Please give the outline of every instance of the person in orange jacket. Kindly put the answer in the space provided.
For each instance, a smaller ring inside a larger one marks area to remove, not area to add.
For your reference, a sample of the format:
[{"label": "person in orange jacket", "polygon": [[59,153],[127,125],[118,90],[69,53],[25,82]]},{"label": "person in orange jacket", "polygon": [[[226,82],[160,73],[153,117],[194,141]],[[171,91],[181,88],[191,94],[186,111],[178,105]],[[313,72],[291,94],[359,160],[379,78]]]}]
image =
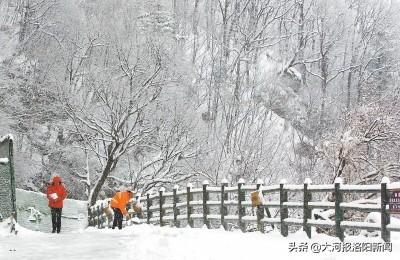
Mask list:
[{"label": "person in orange jacket", "polygon": [[62,183],[61,177],[57,176],[54,176],[51,183],[50,184],[47,189],[48,206],[51,208],[52,222],[52,233],[56,233],[54,232],[60,233],[61,229],[61,219],[63,204],[63,200],[67,197],[67,193],[65,188]]},{"label": "person in orange jacket", "polygon": [[129,190],[125,191],[121,191],[117,192],[111,200],[111,201],[110,205],[114,213],[114,218],[112,228],[114,230],[117,225],[119,229],[122,229],[122,226],[123,216],[128,216],[128,213],[126,209],[126,205],[128,204],[130,200],[133,196],[133,192]]}]

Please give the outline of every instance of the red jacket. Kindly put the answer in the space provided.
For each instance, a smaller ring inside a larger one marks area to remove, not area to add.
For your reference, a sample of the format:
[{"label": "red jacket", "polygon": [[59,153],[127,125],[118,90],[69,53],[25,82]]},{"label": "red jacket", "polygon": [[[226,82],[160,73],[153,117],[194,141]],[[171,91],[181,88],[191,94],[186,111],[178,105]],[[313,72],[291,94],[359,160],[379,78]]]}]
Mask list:
[{"label": "red jacket", "polygon": [[61,178],[58,176],[54,176],[52,182],[48,187],[47,191],[47,195],[48,201],[49,201],[48,206],[52,208],[62,208],[63,206],[63,200],[67,197],[67,193],[64,186],[63,186],[61,182]]},{"label": "red jacket", "polygon": [[111,202],[110,206],[113,208],[117,208],[121,210],[121,212],[123,215],[127,215],[128,213],[126,209],[126,206],[131,198],[133,194],[127,191],[122,191],[124,192],[117,192],[112,199]]}]

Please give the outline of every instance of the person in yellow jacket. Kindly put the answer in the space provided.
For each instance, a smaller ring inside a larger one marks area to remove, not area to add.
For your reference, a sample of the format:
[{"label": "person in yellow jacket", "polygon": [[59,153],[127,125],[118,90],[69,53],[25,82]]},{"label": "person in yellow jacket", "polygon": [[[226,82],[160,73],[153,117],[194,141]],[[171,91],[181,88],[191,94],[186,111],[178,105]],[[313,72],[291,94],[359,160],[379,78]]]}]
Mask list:
[{"label": "person in yellow jacket", "polygon": [[128,213],[126,209],[126,205],[128,204],[130,200],[133,196],[133,192],[129,190],[125,191],[120,191],[115,194],[111,201],[110,205],[114,213],[114,218],[112,228],[114,230],[117,225],[119,229],[122,229],[122,226],[123,216],[128,216]]}]

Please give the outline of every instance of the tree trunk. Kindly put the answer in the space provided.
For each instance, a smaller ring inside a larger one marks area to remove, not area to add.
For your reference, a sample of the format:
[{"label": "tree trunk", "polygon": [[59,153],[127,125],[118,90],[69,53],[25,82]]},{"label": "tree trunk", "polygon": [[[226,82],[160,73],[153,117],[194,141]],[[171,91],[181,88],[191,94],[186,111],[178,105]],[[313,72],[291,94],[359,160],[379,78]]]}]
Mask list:
[{"label": "tree trunk", "polygon": [[193,40],[193,44],[192,59],[192,63],[194,64],[196,59],[197,51],[198,33],[198,11],[199,1],[201,0],[195,0],[195,5],[194,5],[192,26]]},{"label": "tree trunk", "polygon": [[304,0],[299,1],[299,24],[298,29],[299,33],[298,38],[298,60],[301,62],[299,66],[299,70],[301,74],[301,82],[302,86],[306,86],[306,69],[305,65],[302,61],[304,60],[304,48],[305,44],[304,29],[305,18],[304,13]]},{"label": "tree trunk", "polygon": [[89,205],[92,206],[95,204],[100,191],[104,184],[107,178],[113,169],[116,164],[117,160],[114,159],[112,155],[108,157],[106,165],[103,170],[100,178],[97,182],[93,188],[92,192],[90,193],[89,200]]},{"label": "tree trunk", "polygon": [[23,42],[28,32],[28,24],[30,13],[30,5],[29,0],[22,6],[22,14],[23,18],[21,20],[20,30],[19,37],[19,42]]},{"label": "tree trunk", "polygon": [[229,4],[229,0],[225,0],[225,4],[224,9],[222,15],[223,20],[222,21],[223,26],[222,39],[222,47],[223,57],[225,58],[222,63],[224,67],[225,65],[225,61],[227,60],[229,53],[229,41],[228,36],[229,38],[228,31],[228,14]]},{"label": "tree trunk", "polygon": [[[327,52],[322,52],[321,50],[322,55],[321,62],[321,78],[322,76],[321,83],[321,88],[322,96],[321,101],[320,122],[320,134],[322,131],[322,129],[324,129],[326,125],[326,117],[325,113],[326,107],[327,91],[328,71],[328,63],[326,55],[327,55]],[[322,51],[322,46],[321,49]]]}]

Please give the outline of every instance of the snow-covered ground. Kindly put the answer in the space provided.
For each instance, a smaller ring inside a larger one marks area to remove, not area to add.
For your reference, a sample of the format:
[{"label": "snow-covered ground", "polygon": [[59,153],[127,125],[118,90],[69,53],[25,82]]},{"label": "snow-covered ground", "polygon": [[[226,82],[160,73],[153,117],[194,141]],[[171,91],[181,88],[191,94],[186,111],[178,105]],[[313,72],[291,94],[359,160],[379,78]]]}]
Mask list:
[{"label": "snow-covered ground", "polygon": [[[238,259],[275,259],[279,260],[288,259],[325,259],[329,260],[340,259],[378,259],[384,257],[385,260],[398,259],[400,251],[400,234],[392,233],[393,251],[384,253],[380,252],[361,253],[327,252],[319,253],[289,252],[290,243],[295,242],[297,247],[302,242],[310,246],[313,242],[322,245],[331,244],[340,242],[335,238],[319,234],[309,241],[302,231],[291,235],[285,239],[275,232],[267,234],[254,233],[228,232],[216,229],[212,230],[202,229],[159,227],[144,224],[126,227],[122,231],[109,229],[100,230],[93,228],[78,231],[53,234],[32,231],[19,227],[18,235],[12,235],[7,232],[5,221],[0,226],[0,259],[69,259],[110,259],[115,260],[120,259],[151,260],[155,259],[170,260],[178,260],[182,259],[195,260],[227,259],[231,260]],[[383,242],[377,238],[370,238],[354,237],[345,241],[352,244],[366,242]]]}]

